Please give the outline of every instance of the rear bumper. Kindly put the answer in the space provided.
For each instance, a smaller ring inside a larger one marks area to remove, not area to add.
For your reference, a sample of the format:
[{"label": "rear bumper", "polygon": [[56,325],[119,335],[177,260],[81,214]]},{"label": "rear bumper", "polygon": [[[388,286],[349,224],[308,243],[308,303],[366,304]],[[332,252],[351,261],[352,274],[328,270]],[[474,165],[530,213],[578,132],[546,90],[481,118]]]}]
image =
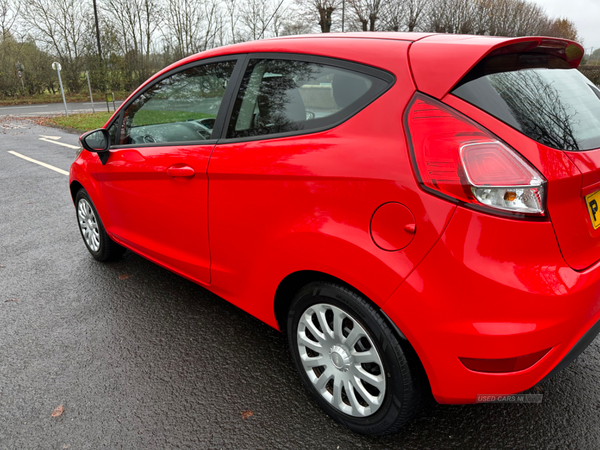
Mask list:
[{"label": "rear bumper", "polygon": [[600,332],[600,320],[598,320],[577,342],[562,359],[548,374],[545,378],[549,378],[555,375],[573,362],[593,341]]},{"label": "rear bumper", "polygon": [[[478,395],[506,395],[521,392],[532,387],[545,377],[568,365],[593,339],[600,330],[600,264],[582,272],[576,272],[567,265],[561,256],[551,222],[529,222],[497,218],[459,207],[443,235],[428,255],[383,306],[383,310],[396,324],[412,344],[424,365],[436,400],[441,403],[474,403]],[[540,360],[531,366],[515,372],[495,373],[478,372],[465,367],[459,358],[488,359],[514,358],[538,352],[550,349]]]}]

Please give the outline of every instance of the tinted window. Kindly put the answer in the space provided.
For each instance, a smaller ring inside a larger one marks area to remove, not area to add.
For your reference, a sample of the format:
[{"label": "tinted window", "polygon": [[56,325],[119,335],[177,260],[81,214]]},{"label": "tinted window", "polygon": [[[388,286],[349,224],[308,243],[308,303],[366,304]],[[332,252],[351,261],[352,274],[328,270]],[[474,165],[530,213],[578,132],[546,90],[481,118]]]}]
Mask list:
[{"label": "tinted window", "polygon": [[565,150],[588,150],[600,147],[600,91],[586,77],[559,58],[537,54],[519,54],[517,55],[506,55],[489,58],[478,64],[453,92],[457,96],[471,103],[515,128],[536,141],[553,148]]},{"label": "tinted window", "polygon": [[222,62],[198,67],[177,73],[157,83],[143,93],[125,110],[120,144],[138,144],[195,141],[210,139],[215,120],[234,66],[236,62]]},{"label": "tinted window", "polygon": [[373,76],[346,69],[313,62],[269,59],[256,59],[250,61],[244,76],[241,87],[236,99],[227,137],[234,138],[265,135],[317,129],[332,126],[350,117],[376,98],[388,87],[389,83]]}]

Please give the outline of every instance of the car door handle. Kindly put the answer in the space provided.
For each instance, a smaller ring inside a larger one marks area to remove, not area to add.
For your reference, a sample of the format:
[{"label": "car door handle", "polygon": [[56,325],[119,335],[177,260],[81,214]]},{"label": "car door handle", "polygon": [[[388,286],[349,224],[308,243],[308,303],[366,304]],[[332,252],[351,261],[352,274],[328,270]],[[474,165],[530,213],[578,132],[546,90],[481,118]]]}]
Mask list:
[{"label": "car door handle", "polygon": [[195,172],[193,168],[189,166],[172,166],[167,169],[167,173],[169,176],[176,177],[190,177],[194,176]]}]

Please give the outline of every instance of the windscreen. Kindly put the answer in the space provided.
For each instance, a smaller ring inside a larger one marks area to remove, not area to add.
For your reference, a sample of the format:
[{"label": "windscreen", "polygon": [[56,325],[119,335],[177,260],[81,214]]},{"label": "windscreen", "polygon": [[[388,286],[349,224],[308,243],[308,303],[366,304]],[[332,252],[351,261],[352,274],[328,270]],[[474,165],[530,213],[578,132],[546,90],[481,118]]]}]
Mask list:
[{"label": "windscreen", "polygon": [[564,60],[553,56],[537,53],[521,53],[490,57],[483,60],[466,76],[452,92],[456,96],[476,106],[542,144],[556,149],[578,151],[600,148],[600,90],[589,80],[576,69],[571,68]]}]

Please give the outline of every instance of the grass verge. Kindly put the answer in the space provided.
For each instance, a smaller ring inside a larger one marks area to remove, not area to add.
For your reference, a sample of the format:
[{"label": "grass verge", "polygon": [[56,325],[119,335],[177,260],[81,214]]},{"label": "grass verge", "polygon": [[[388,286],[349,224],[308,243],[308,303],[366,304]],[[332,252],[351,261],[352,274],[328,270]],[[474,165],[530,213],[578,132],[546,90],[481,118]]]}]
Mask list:
[{"label": "grass verge", "polygon": [[113,113],[113,112],[99,112],[95,113],[72,114],[68,117],[62,116],[58,116],[45,118],[39,123],[42,125],[53,126],[77,133],[84,133],[84,132],[102,127],[106,123]]}]

